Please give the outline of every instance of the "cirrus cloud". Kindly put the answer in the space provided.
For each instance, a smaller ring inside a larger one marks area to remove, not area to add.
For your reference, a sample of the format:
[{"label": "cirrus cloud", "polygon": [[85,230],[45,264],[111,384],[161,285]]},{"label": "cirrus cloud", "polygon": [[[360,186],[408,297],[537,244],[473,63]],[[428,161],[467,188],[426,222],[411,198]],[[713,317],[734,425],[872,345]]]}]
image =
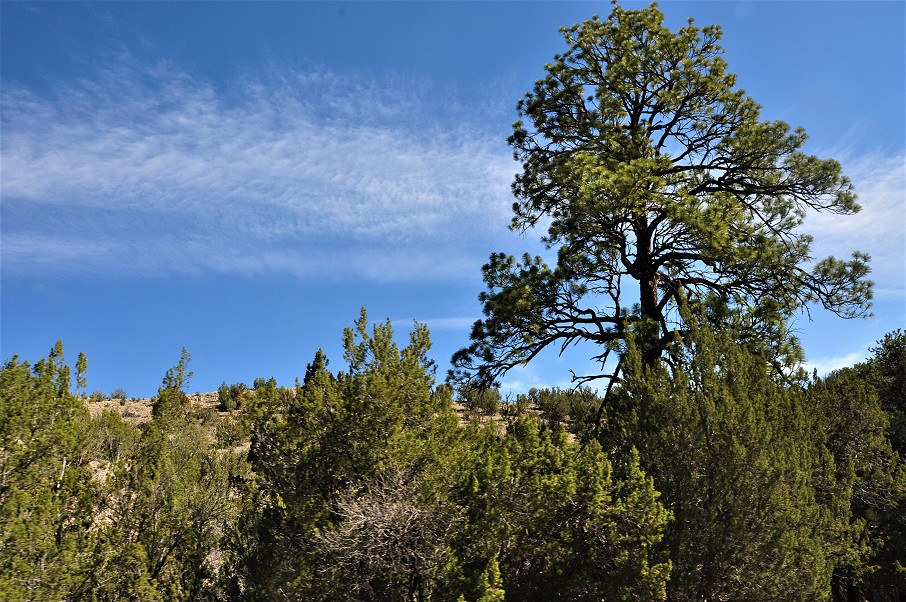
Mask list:
[{"label": "cirrus cloud", "polygon": [[109,274],[158,274],[176,271],[281,272],[303,277],[358,276],[380,280],[471,277],[508,222],[509,184],[515,168],[501,137],[451,107],[442,120],[436,119],[437,106],[427,106],[431,86],[421,82],[377,82],[323,72],[293,73],[240,83],[226,92],[164,64],[142,69],[126,61],[90,78],[57,87],[54,95],[42,97],[23,87],[4,85],[2,100],[3,271],[79,271]]}]

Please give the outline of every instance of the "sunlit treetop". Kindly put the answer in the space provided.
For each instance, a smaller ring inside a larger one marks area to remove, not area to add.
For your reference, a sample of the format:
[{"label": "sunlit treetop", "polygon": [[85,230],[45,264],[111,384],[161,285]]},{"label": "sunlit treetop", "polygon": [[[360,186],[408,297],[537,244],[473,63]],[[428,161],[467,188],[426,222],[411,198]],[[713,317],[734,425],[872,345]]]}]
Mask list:
[{"label": "sunlit treetop", "polygon": [[852,186],[837,161],[804,154],[805,132],[780,121],[761,121],[760,106],[739,87],[722,56],[720,27],[687,25],[674,33],[663,26],[664,17],[655,4],[641,10],[625,10],[615,3],[611,15],[562,29],[567,47],[517,105],[520,118],[508,140],[523,168],[515,178],[512,228],[523,231],[546,226],[545,245],[557,255],[553,267],[538,257],[493,254],[483,269],[488,290],[480,295],[486,318],[474,324],[471,346],[455,355],[453,376],[491,383],[512,367],[526,363],[547,347],[562,349],[581,340],[599,344],[602,374],[574,376],[578,380],[615,376],[602,373],[609,354],[625,337],[627,327],[639,331],[646,361],[655,363],[684,324],[678,309],[684,305],[707,314],[718,325],[732,323],[750,345],[771,350],[778,367],[789,367],[802,358],[797,341],[788,333],[787,320],[811,302],[846,318],[868,315],[872,294],[867,255],[855,251],[849,261],[830,257],[817,261],[810,254],[811,237],[800,229],[809,210],[846,215],[860,211]]}]

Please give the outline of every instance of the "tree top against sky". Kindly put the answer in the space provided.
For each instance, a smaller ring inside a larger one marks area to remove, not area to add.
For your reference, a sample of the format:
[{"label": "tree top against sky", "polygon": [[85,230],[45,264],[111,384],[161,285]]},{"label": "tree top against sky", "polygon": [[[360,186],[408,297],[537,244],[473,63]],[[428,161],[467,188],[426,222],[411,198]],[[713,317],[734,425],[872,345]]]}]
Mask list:
[{"label": "tree top against sky", "polygon": [[467,377],[489,382],[553,345],[562,350],[581,341],[595,343],[602,373],[576,377],[601,378],[609,354],[630,328],[639,332],[648,363],[654,362],[683,327],[682,310],[706,311],[717,326],[733,326],[753,347],[772,350],[779,366],[793,367],[801,358],[796,340],[788,331],[787,322],[810,302],[844,317],[867,316],[872,296],[867,254],[853,251],[851,260],[813,259],[810,237],[801,228],[808,209],[846,216],[860,211],[849,179],[843,175],[840,162],[803,153],[806,132],[781,121],[761,120],[761,107],[740,88],[722,56],[720,27],[687,25],[671,33],[655,4],[640,10],[625,10],[615,3],[610,16],[562,29],[568,49],[545,66],[546,75],[517,103],[520,117],[509,140],[522,167],[512,187],[517,198],[511,228],[526,231],[546,225],[545,246],[556,255],[556,266],[526,255],[521,262],[505,254],[494,254],[483,270],[488,291],[480,296],[487,317],[474,326],[471,346],[458,354],[453,362]]},{"label": "tree top against sky", "polygon": [[[130,395],[151,396],[184,346],[193,354],[194,388],[214,391],[224,379],[251,382],[262,375],[290,385],[320,346],[330,358],[343,357],[339,333],[364,304],[374,316],[405,325],[416,319],[429,327],[441,373],[481,312],[474,293],[482,288],[479,267],[493,250],[547,255],[541,243],[508,231],[515,164],[505,138],[512,133],[515,102],[565,46],[557,27],[582,22],[610,6],[585,2],[468,2],[100,3],[3,2],[0,6],[0,153],[2,161],[0,243],[0,346],[5,356],[40,357],[59,339],[88,357],[87,390],[125,388]],[[846,219],[827,213],[810,214],[805,223],[815,257],[847,257],[854,248],[871,254],[875,318],[855,325],[822,311],[795,323],[812,366],[822,371],[864,359],[872,342],[904,324],[904,171],[906,9],[901,2],[668,2],[658,7],[672,32],[688,23],[722,25],[724,57],[745,92],[762,105],[761,118],[807,128],[806,154],[838,159],[855,186],[863,211]],[[585,372],[588,356],[552,357],[509,374],[505,384],[515,390],[567,384],[569,367]],[[645,8],[648,3],[624,3],[624,8]]]}]

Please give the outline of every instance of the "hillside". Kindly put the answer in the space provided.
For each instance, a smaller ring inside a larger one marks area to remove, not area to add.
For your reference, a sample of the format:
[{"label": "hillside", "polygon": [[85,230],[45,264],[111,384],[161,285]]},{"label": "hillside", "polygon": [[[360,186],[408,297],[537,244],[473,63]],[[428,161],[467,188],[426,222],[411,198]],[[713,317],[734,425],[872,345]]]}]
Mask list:
[{"label": "hillside", "polygon": [[[152,410],[153,398],[106,398],[101,401],[87,401],[86,406],[92,418],[97,418],[106,410],[111,410],[118,413],[124,420],[134,425],[138,425],[150,422],[152,418]],[[207,393],[196,393],[188,395],[189,400],[195,409],[201,409],[208,408],[216,412],[219,417],[242,415],[242,409],[231,412],[221,409],[219,392]],[[484,423],[490,419],[486,413],[479,413],[473,410],[470,411],[466,405],[457,401],[453,401],[453,409],[460,418],[460,424],[465,425],[469,423],[473,417],[478,416]],[[493,420],[501,426],[505,424],[508,411],[507,404],[500,404],[502,411],[493,413]],[[542,414],[541,408],[536,405],[530,405],[526,411],[531,413]]]}]

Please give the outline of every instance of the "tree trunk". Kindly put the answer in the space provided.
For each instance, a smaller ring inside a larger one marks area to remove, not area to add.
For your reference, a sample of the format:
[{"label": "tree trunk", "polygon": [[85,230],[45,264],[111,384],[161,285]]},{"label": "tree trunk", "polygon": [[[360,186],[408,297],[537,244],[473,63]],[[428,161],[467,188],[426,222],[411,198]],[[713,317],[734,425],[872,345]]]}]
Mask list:
[{"label": "tree trunk", "polygon": [[636,273],[632,275],[638,278],[641,313],[642,322],[639,334],[639,343],[642,354],[642,358],[645,366],[650,367],[654,366],[659,359],[661,350],[659,344],[659,327],[662,317],[658,308],[660,275],[657,269],[653,264],[651,255],[652,241],[652,233],[649,229],[647,218],[641,218],[639,227],[636,229],[637,255],[634,265]]}]

